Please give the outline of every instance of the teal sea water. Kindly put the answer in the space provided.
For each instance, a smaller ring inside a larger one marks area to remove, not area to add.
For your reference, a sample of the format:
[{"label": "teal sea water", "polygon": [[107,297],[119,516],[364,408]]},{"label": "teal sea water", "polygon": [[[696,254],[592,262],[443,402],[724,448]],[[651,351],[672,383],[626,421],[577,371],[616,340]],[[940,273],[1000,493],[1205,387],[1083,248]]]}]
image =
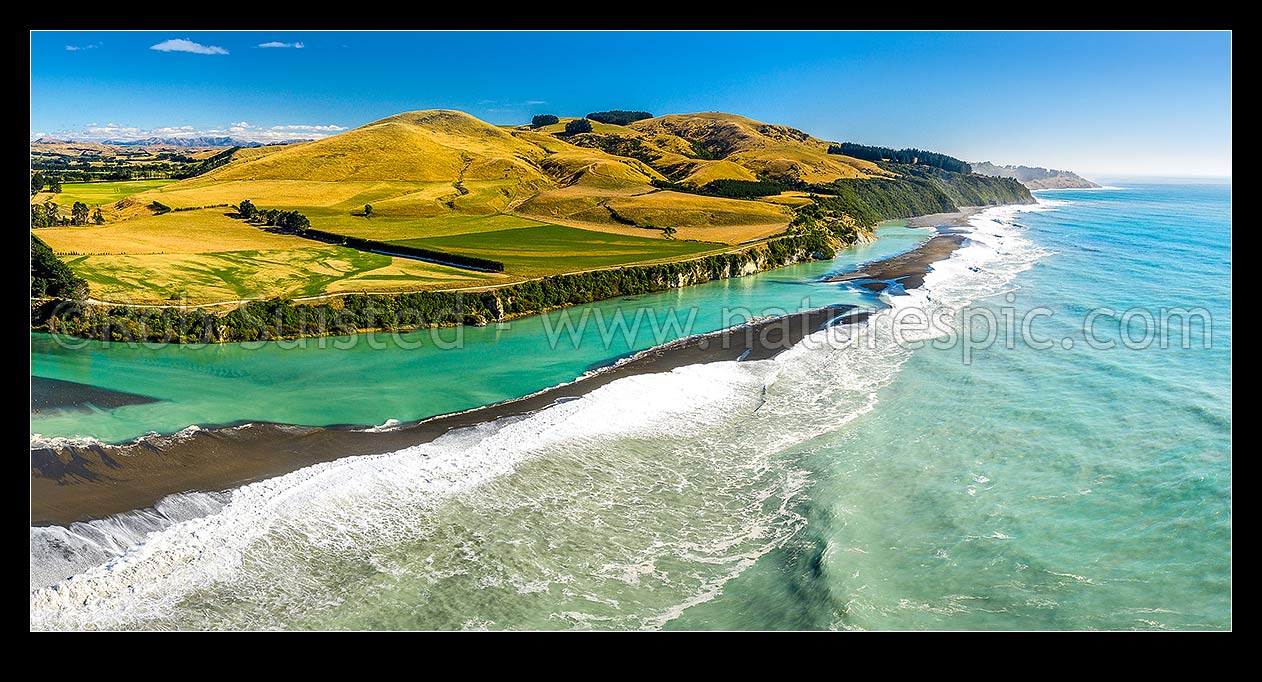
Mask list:
[{"label": "teal sea water", "polygon": [[[770,361],[713,364],[627,378],[527,417],[476,427],[398,453],[326,463],[224,494],[179,496],[165,502],[170,523],[140,535],[132,517],[32,531],[31,625],[37,628],[147,628],[1186,629],[1231,627],[1231,187],[1129,184],[1119,189],[1045,192],[1035,209],[999,208],[974,219],[968,244],[849,337],[823,331]],[[466,385],[453,387],[435,363],[427,382],[402,380],[374,364],[382,385],[419,394],[460,393],[459,399],[382,397],[385,408],[373,413],[371,385],[351,382],[345,416],[329,417],[330,407],[263,403],[230,408],[220,392],[262,397],[262,375],[288,396],[318,384],[318,361],[279,350],[254,363],[222,348],[237,373],[211,374],[212,363],[161,350],[154,361],[115,359],[111,350],[55,351],[36,336],[35,373],[131,390],[123,365],[160,377],[204,376],[212,421],[362,422],[411,418],[445,405],[534,390],[636,347],[527,360],[511,386],[475,367]],[[661,295],[685,307],[726,300],[795,309],[806,291],[816,306],[835,300],[872,304],[870,295],[816,281],[840,265],[815,264]],[[195,424],[192,389],[173,389],[143,415],[64,413],[34,422],[33,433],[118,439]],[[85,556],[55,588],[36,583],[56,547]],[[926,235],[890,227],[866,254],[899,252]],[[519,358],[488,344],[481,364]],[[985,341],[994,323],[1018,332]],[[353,377],[353,371],[329,362],[328,376]],[[647,301],[603,303],[607,311]],[[343,364],[376,361],[366,352]]]}]

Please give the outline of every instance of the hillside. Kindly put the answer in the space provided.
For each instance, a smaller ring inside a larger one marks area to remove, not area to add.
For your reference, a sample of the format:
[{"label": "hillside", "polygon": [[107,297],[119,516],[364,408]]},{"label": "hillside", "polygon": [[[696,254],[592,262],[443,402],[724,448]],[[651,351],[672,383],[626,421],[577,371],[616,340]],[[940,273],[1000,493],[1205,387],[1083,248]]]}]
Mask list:
[{"label": "hillside", "polygon": [[[224,150],[200,165],[195,176],[178,181],[66,184],[56,196],[46,191],[33,196],[32,216],[42,216],[41,238],[89,284],[94,296],[112,300],[213,302],[281,295],[302,296],[351,291],[392,292],[508,285],[529,278],[631,264],[665,262],[716,253],[792,233],[837,245],[849,243],[883,219],[950,210],[959,205],[1032,201],[1028,192],[1015,181],[886,161],[869,161],[829,151],[834,144],[793,128],[722,113],[675,114],[636,120],[624,126],[589,120],[590,132],[566,133],[570,118],[539,126],[495,126],[458,111],[430,110],[400,113],[330,137],[301,143]],[[73,201],[101,206],[103,225],[68,225]],[[300,216],[305,226],[237,215],[236,207],[246,200],[259,210]],[[489,269],[460,265],[493,264]]]},{"label": "hillside", "polygon": [[1007,165],[1001,166],[986,161],[972,163],[971,165],[975,173],[998,177],[1014,178],[1030,189],[1052,189],[1093,188],[1101,186],[1070,171],[1036,167]]},{"label": "hillside", "polygon": [[[594,122],[591,133],[565,134],[566,119],[541,128],[493,126],[461,112],[438,110],[401,113],[328,138],[294,145],[237,150],[229,163],[198,177],[138,196],[132,205],[119,207],[121,218],[154,200],[177,209],[236,202],[242,197],[331,219],[337,229],[355,209],[372,202],[377,216],[399,218],[511,214],[551,223],[620,234],[661,235],[668,225],[678,238],[734,243],[771,236],[787,228],[794,215],[783,201],[688,195],[716,181],[780,180],[794,187],[850,179],[893,177],[897,175],[869,161],[828,153],[829,143],[792,128],[721,113],[678,114],[640,120],[625,126]],[[662,191],[678,186],[688,191]]]},{"label": "hillside", "polygon": [[[327,219],[335,229],[345,225],[355,210],[370,202],[381,220],[512,214],[548,222],[614,233],[661,237],[666,224],[660,217],[664,204],[676,204],[669,222],[679,238],[732,243],[769,236],[785,229],[792,213],[779,204],[714,197],[660,197],[655,183],[690,178],[696,186],[719,178],[755,179],[755,170],[737,162],[698,157],[691,142],[672,135],[598,123],[593,134],[565,136],[563,124],[541,129],[496,127],[462,112],[437,110],[401,113],[328,138],[294,145],[237,150],[230,162],[203,175],[134,197],[133,201],[116,209],[120,218],[139,214],[152,200],[179,209],[236,202],[247,197],[262,205],[301,210],[314,220]],[[832,162],[840,167],[836,177],[856,174],[847,164]]]},{"label": "hillside", "polygon": [[205,177],[218,181],[234,180],[385,181],[448,182],[460,180],[512,179],[540,181],[544,178],[537,165],[541,154],[537,147],[520,141],[505,131],[460,112],[429,111],[398,114],[329,138],[272,149],[261,148],[245,154]]},{"label": "hillside", "polygon": [[879,177],[889,175],[873,163],[850,157],[827,154],[828,144],[792,127],[764,123],[733,114],[707,112],[698,114],[670,115],[634,122],[629,128],[653,136],[680,139],[710,157],[743,168],[757,176],[808,183],[827,183],[837,179]]}]

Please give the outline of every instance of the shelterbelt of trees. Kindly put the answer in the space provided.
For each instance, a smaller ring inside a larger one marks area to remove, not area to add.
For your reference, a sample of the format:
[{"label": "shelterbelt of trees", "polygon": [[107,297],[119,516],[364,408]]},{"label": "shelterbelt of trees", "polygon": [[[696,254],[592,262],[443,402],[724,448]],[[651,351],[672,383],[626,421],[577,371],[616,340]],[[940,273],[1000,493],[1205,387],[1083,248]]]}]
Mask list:
[{"label": "shelterbelt of trees", "polygon": [[95,224],[104,224],[104,219],[100,207],[96,207],[90,211],[88,206],[81,201],[75,201],[71,207],[70,216],[62,216],[59,205],[50,200],[38,205],[31,205],[31,226],[36,228],[69,225],[81,226],[88,224],[89,220]]},{"label": "shelterbelt of trees", "polygon": [[31,159],[32,177],[32,195],[46,188],[53,193],[60,193],[62,183],[135,180],[146,179],[184,179],[198,176],[226,164],[240,150],[241,146],[233,146],[202,159],[176,152],[162,152],[152,156],[108,158],[97,156],[82,158],[69,158],[59,155],[33,154]]},{"label": "shelterbelt of trees", "polygon": [[[237,206],[237,217],[302,237],[355,249],[421,259],[459,267],[491,272],[504,272],[505,265],[501,261],[406,245],[379,241],[314,229],[306,216],[295,210],[257,209],[250,200],[241,200]],[[364,208],[363,216],[370,218],[374,211],[369,203]]]},{"label": "shelterbelt of trees", "polygon": [[939,168],[953,172],[967,174],[972,172],[971,166],[962,160],[943,154],[911,148],[897,149],[885,147],[863,145],[850,142],[828,146],[828,153],[848,156],[873,161],[885,161],[902,164],[919,164]]}]

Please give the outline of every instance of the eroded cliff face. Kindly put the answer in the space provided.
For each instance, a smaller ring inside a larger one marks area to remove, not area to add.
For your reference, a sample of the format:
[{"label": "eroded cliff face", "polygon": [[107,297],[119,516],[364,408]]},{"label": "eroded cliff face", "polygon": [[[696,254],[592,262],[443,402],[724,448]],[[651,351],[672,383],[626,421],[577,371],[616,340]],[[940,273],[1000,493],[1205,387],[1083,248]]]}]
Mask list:
[{"label": "eroded cliff face", "polygon": [[818,251],[811,251],[805,248],[798,248],[782,259],[773,259],[766,250],[753,250],[744,254],[746,258],[737,263],[727,263],[716,269],[700,263],[679,273],[670,284],[670,288],[680,288],[710,281],[748,276],[780,267],[797,264],[808,261],[831,257],[834,254]]}]

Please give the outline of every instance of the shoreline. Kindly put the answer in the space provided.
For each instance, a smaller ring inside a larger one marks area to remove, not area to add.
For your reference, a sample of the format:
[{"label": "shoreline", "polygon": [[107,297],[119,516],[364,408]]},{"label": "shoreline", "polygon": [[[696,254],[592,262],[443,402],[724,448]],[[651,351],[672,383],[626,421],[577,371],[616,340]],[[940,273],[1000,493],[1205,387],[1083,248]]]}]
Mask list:
[{"label": "shoreline", "polygon": [[[862,322],[871,313],[850,305],[830,306],[753,322],[657,346],[591,372],[572,381],[519,398],[385,428],[346,427],[310,427],[268,423],[249,423],[237,426],[189,429],[173,435],[144,438],[125,444],[59,444],[31,449],[31,525],[67,525],[150,507],[170,494],[191,491],[223,491],[343,457],[386,453],[429,442],[450,431],[541,410],[557,402],[578,398],[617,379],[640,374],[666,372],[682,366],[715,362],[770,359],[824,327]],[[908,289],[920,284],[933,263],[947,258],[964,242],[964,236],[942,228],[956,225],[983,208],[972,208],[953,213],[922,216],[914,227],[936,226],[938,233],[912,251],[864,266],[855,272],[833,276],[826,281],[870,280],[883,282],[878,291],[897,281]]]}]

